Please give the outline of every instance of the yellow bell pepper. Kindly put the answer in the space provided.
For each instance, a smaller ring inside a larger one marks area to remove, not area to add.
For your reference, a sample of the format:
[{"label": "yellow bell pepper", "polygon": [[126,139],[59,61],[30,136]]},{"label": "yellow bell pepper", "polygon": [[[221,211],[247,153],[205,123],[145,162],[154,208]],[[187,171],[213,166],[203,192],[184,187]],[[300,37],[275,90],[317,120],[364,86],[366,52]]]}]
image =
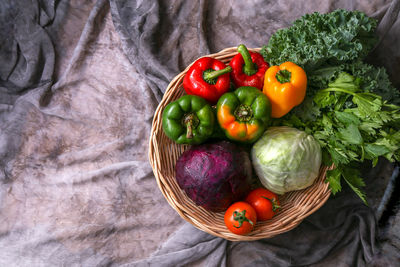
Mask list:
[{"label": "yellow bell pepper", "polygon": [[269,99],[271,103],[271,118],[280,118],[286,114],[294,107],[300,104],[304,99],[306,93],[307,81],[307,77],[305,71],[297,65],[291,62],[285,62],[278,66],[271,66],[266,72],[264,81],[263,92]]}]

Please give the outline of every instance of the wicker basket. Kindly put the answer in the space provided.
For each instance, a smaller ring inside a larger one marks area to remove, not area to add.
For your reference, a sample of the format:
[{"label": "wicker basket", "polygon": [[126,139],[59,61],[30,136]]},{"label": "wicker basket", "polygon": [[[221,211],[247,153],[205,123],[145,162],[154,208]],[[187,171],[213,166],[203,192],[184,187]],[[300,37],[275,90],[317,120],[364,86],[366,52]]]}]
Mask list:
[{"label": "wicker basket", "polygon": [[[328,167],[321,167],[320,173],[313,185],[303,190],[290,192],[280,196],[281,210],[270,220],[257,223],[253,231],[245,236],[236,235],[228,231],[224,223],[224,213],[214,213],[206,210],[194,204],[179,187],[175,178],[175,164],[178,158],[188,147],[187,145],[179,145],[170,140],[164,133],[162,129],[162,113],[166,105],[185,94],[182,84],[183,78],[190,66],[172,80],[167,89],[162,100],[157,109],[154,116],[150,138],[149,149],[149,158],[156,180],[161,191],[170,205],[178,212],[181,217],[192,224],[199,229],[213,235],[233,241],[249,241],[272,237],[290,230],[297,226],[302,220],[317,210],[326,202],[330,195],[329,185],[325,181],[325,177]],[[237,52],[236,48],[227,48],[215,54],[207,55],[227,63]],[[259,51],[259,49],[248,49],[251,51]]]}]

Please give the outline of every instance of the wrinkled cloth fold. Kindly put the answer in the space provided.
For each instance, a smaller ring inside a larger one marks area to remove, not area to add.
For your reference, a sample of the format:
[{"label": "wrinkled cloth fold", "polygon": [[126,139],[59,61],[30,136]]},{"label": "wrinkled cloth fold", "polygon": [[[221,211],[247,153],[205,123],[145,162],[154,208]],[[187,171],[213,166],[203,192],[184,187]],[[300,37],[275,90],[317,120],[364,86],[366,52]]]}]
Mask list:
[{"label": "wrinkled cloth fold", "polygon": [[[269,239],[249,242],[231,242],[208,234],[196,229],[191,224],[185,224],[177,231],[154,253],[148,258],[132,262],[125,266],[176,266],[190,266],[198,264],[202,266],[363,266],[367,263],[374,262],[379,252],[379,247],[376,242],[376,236],[377,226],[375,220],[374,212],[357,198],[351,190],[345,190],[341,194],[331,199],[319,210],[304,220],[299,226],[288,232]],[[372,175],[365,174],[369,181],[376,178]],[[388,167],[383,164],[374,171]]]}]

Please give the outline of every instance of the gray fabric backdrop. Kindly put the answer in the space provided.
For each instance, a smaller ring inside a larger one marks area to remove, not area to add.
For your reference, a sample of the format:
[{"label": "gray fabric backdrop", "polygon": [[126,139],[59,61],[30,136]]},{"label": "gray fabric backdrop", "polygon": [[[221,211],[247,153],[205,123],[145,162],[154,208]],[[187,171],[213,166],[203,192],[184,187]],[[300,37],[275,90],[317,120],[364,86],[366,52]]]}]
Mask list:
[{"label": "gray fabric backdrop", "polygon": [[203,233],[181,219],[167,203],[158,189],[147,158],[148,142],[153,114],[170,80],[197,57],[243,43],[250,47],[259,47],[267,43],[269,36],[277,29],[288,26],[295,19],[312,11],[327,12],[338,8],[359,9],[381,21],[378,32],[382,40],[368,60],[386,67],[395,85],[400,88],[399,40],[400,34],[399,1],[255,1],[109,1],[39,1],[7,1],[0,2],[0,266],[96,266],[101,265],[164,266],[297,266],[301,265],[324,266],[363,266],[367,263],[393,265],[400,259],[398,233],[390,229],[384,236],[387,240],[382,247],[376,240],[380,233],[376,221],[381,213],[378,208],[393,169],[392,165],[383,161],[373,170],[365,169],[371,207],[366,207],[348,190],[343,191],[292,231],[274,238],[253,242],[231,242]]}]

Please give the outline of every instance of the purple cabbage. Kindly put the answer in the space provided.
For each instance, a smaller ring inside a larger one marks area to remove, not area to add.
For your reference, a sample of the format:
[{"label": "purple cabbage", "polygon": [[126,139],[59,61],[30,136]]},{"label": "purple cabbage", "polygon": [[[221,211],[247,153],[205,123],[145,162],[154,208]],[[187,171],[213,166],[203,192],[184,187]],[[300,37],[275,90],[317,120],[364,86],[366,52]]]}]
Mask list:
[{"label": "purple cabbage", "polygon": [[184,190],[189,198],[193,200],[198,205],[203,207],[208,210],[215,212],[225,211],[233,201],[237,201],[245,197],[250,190],[252,171],[251,164],[248,153],[232,143],[225,141],[209,144],[204,144],[192,147],[181,155],[176,164],[176,178],[180,188]]}]

